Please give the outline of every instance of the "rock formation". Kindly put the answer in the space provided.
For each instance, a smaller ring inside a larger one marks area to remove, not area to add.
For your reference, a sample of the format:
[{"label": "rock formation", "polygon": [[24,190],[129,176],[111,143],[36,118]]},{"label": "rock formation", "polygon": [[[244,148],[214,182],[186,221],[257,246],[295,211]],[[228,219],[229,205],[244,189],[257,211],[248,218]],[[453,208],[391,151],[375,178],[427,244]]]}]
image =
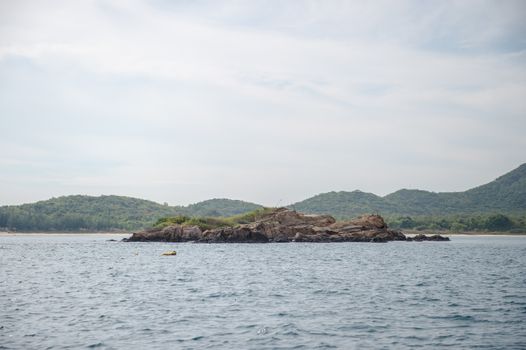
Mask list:
[{"label": "rock formation", "polygon": [[183,242],[191,241],[209,243],[254,243],[277,242],[380,242],[413,240],[418,241],[428,240],[433,241],[449,240],[449,238],[436,235],[432,236],[418,235],[413,239],[407,237],[400,231],[388,229],[382,217],[378,215],[365,215],[353,220],[337,222],[331,215],[308,215],[284,208],[280,208],[262,216],[255,221],[247,224],[242,224],[232,227],[215,228],[203,231],[197,226],[172,225],[162,228],[155,228],[133,234],[127,241],[150,241]]}]

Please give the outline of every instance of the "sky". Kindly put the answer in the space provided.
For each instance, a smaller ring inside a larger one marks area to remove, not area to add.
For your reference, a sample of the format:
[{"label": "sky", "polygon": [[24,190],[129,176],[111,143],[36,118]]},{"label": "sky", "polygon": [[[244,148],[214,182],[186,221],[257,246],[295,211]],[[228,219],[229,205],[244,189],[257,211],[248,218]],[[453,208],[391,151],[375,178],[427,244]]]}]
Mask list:
[{"label": "sky", "polygon": [[0,205],[25,203],[69,194],[117,194],[182,205],[212,198],[240,199],[271,206],[286,205],[323,192],[358,189],[383,196],[404,187],[438,191],[462,191],[488,182],[526,162],[526,1],[258,1],[117,0],[113,1],[0,1]]}]

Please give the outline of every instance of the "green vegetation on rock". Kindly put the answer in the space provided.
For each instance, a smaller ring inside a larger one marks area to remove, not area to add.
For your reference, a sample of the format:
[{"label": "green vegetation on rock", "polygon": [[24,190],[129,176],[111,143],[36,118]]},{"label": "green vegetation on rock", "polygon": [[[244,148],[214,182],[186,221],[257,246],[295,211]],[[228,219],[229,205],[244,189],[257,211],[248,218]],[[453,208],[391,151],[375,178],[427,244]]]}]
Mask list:
[{"label": "green vegetation on rock", "polygon": [[242,214],[235,215],[228,217],[193,217],[177,215],[179,216],[160,218],[154,225],[154,227],[160,228],[176,224],[187,226],[197,226],[202,230],[224,227],[233,227],[240,224],[245,224],[253,222],[268,214],[272,213],[275,209],[273,208],[262,208],[264,207]]}]

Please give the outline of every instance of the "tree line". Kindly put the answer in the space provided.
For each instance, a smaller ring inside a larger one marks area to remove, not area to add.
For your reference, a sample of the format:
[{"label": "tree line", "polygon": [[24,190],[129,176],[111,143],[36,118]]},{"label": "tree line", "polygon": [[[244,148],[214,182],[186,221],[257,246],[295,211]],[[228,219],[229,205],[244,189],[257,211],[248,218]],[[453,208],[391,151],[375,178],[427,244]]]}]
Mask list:
[{"label": "tree line", "polygon": [[397,229],[434,230],[438,230],[458,232],[469,231],[503,232],[520,233],[526,233],[526,216],[514,215],[507,215],[499,213],[495,214],[464,215],[446,216],[406,216],[388,217],[386,220],[389,227]]},{"label": "tree line", "polygon": [[30,212],[16,208],[0,208],[0,229],[10,231],[101,231],[124,230],[134,230],[151,225],[156,220],[133,220],[133,221],[102,215],[96,215],[69,213],[49,214]]}]

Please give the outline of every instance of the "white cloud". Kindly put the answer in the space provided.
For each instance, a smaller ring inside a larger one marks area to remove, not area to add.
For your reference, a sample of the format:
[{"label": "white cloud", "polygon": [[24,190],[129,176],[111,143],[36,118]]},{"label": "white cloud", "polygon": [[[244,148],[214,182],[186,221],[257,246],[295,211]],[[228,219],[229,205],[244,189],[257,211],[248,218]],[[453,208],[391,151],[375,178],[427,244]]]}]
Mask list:
[{"label": "white cloud", "polygon": [[[424,5],[420,2],[355,2],[247,3],[242,2],[185,4],[133,1],[80,2],[7,2],[0,4],[0,125],[7,136],[1,141],[0,169],[11,169],[1,177],[12,185],[1,188],[5,203],[33,200],[52,195],[79,192],[128,194],[181,204],[217,196],[234,197],[271,204],[299,200],[320,191],[359,188],[383,194],[401,187],[419,187],[435,190],[461,190],[521,164],[526,141],[520,136],[526,125],[524,96],[526,92],[525,43],[519,34],[524,27],[517,13],[524,5],[520,2],[452,3]],[[19,188],[48,181],[49,186],[32,194],[19,194]],[[20,162],[33,166],[32,174]]]}]

